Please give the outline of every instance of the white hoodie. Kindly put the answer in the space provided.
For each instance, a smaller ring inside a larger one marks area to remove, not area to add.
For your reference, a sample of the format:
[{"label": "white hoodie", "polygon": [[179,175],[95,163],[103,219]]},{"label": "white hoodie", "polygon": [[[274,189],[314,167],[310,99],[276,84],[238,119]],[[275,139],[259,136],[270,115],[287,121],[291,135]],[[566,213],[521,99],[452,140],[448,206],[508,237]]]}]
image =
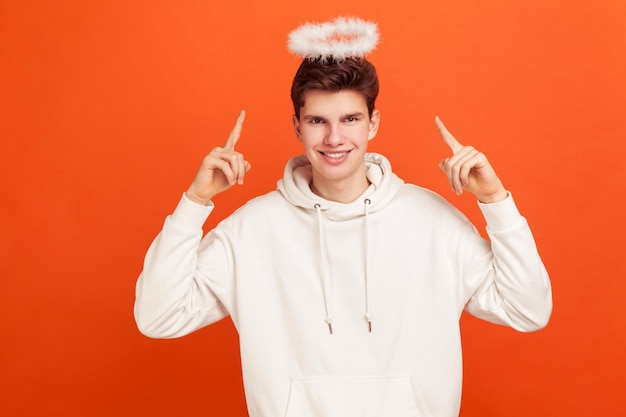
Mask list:
[{"label": "white hoodie", "polygon": [[491,243],[481,238],[464,216],[435,193],[404,182],[391,172],[389,161],[379,154],[366,154],[367,175],[371,185],[360,198],[349,204],[326,201],[310,191],[311,168],[304,155],[290,160],[277,190],[249,201],[202,238],[202,226],[214,206],[200,206],[183,197],[149,249],[137,287],[135,315],[140,331],[153,338],[180,337],[230,315],[239,333],[245,391],[250,417],[458,417],[461,393],[462,365],[459,319],[464,309],[475,316],[523,331],[538,330],[546,325],[552,309],[550,284],[526,220],[519,214],[511,196],[499,203],[479,205],[486,219]]}]

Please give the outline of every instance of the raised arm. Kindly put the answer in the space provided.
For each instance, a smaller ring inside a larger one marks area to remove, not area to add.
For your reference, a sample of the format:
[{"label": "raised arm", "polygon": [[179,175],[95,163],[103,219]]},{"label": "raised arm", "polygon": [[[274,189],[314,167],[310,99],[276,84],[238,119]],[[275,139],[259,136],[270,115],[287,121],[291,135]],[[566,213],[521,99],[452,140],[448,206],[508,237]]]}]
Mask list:
[{"label": "raised arm", "polygon": [[[233,185],[243,183],[245,173],[250,169],[250,164],[234,148],[241,134],[245,113],[241,112],[224,146],[214,148],[204,159],[191,185],[172,214],[166,218],[163,228],[151,244],[145,257],[143,270],[136,284],[135,319],[140,331],[149,337],[168,338],[182,336],[225,317],[228,313],[220,300],[225,291],[224,286],[231,272],[223,243],[218,239],[203,239],[203,225],[214,206],[210,202],[215,195],[228,189]],[[198,267],[200,254],[208,261],[202,270]]]},{"label": "raised arm", "polygon": [[531,331],[540,329],[546,325],[550,317],[552,309],[551,287],[548,275],[537,250],[533,236],[525,218],[519,213],[511,195],[507,192],[485,155],[470,146],[463,146],[447,129],[437,116],[435,123],[443,140],[454,154],[440,162],[440,167],[446,174],[452,190],[459,196],[465,190],[477,196],[481,210],[487,222],[487,231],[491,240],[487,248],[476,247],[467,251],[462,273],[465,291],[464,297],[466,301],[465,310],[478,317],[496,323],[510,326],[521,331]]}]

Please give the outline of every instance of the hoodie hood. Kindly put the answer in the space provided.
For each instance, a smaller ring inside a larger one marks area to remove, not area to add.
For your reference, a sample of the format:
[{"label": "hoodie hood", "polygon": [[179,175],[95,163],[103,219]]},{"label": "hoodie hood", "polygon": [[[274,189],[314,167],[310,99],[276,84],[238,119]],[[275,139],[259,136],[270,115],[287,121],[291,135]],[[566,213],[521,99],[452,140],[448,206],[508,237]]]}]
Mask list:
[{"label": "hoodie hood", "polygon": [[353,203],[340,203],[324,199],[311,191],[310,186],[312,179],[312,167],[305,155],[296,156],[289,161],[285,168],[283,178],[278,181],[277,188],[287,201],[293,205],[308,210],[315,211],[318,206],[326,218],[334,221],[349,220],[363,215],[363,200],[369,200],[369,213],[373,213],[385,207],[394,197],[404,182],[392,172],[391,165],[387,158],[377,153],[365,153],[365,160],[366,175],[371,185]]},{"label": "hoodie hood", "polygon": [[404,182],[391,171],[391,166],[388,160],[380,154],[365,153],[365,172],[370,184],[363,194],[350,203],[340,203],[326,200],[312,192],[310,188],[312,177],[312,168],[307,158],[303,155],[292,158],[286,165],[283,178],[278,182],[278,190],[288,202],[295,206],[309,211],[317,218],[321,281],[321,286],[324,300],[325,320],[330,334],[333,335],[333,324],[332,285],[334,271],[331,271],[328,259],[327,237],[325,223],[329,221],[342,221],[363,218],[364,246],[363,260],[365,267],[365,307],[364,318],[370,332],[372,331],[373,309],[372,277],[370,269],[372,241],[370,229],[370,214],[382,209],[389,204]]}]

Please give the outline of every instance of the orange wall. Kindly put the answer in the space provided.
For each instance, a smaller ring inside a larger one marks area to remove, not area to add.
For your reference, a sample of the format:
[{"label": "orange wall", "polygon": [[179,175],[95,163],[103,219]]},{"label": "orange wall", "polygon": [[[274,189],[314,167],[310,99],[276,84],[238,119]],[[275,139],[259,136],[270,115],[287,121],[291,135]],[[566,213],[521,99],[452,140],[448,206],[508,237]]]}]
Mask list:
[{"label": "orange wall", "polygon": [[272,0],[255,2],[197,1],[58,1],[2,0],[0,6],[0,267],[2,283],[0,294],[0,414],[8,416],[168,416],[245,415],[235,333],[228,319],[181,340],[153,341],[138,334],[132,316],[134,286],[147,247],[191,180],[204,153],[224,140],[240,108],[249,112],[239,148],[253,164],[245,185],[217,198],[218,210],[207,226],[252,196],[272,189],[288,157],[300,150],[290,127],[289,83],[299,62],[285,49],[287,33],[302,22],[323,20],[344,13],[378,21],[383,41],[370,57],[380,71],[382,126],[370,149],[387,154],[401,177],[443,193],[483,227],[472,197],[453,197],[436,163],[448,153],[433,127],[432,116],[439,114],[459,139],[486,152],[530,222],[553,281],[555,309],[549,328],[536,334],[521,334],[469,318],[463,318],[466,370],[462,416],[618,416],[624,411],[626,313],[623,301],[626,285],[624,246],[626,63],[626,1],[541,0],[319,1],[309,3]]}]

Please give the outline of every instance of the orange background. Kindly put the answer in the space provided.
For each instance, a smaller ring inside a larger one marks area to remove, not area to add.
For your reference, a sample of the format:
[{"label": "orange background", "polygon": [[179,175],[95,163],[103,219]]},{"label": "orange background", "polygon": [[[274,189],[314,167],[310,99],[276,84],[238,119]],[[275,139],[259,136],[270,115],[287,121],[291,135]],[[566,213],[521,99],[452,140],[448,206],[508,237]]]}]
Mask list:
[{"label": "orange background", "polygon": [[240,108],[249,113],[239,147],[253,165],[244,185],[216,198],[218,207],[207,228],[252,196],[273,189],[288,157],[300,151],[291,129],[288,88],[299,61],[286,51],[286,35],[301,23],[350,14],[378,21],[383,40],[370,58],[378,68],[382,86],[378,106],[382,114],[381,130],[369,149],[386,154],[404,179],[436,190],[459,206],[481,229],[483,224],[472,196],[454,197],[436,163],[448,154],[435,129],[431,118],[438,113],[458,139],[485,151],[531,224],[554,287],[554,317],[546,330],[525,335],[464,316],[465,378],[461,416],[619,416],[625,411],[626,338],[624,220],[626,137],[626,2],[619,0],[523,0],[337,1],[293,2],[274,0],[254,2],[146,0],[138,1],[0,0],[0,265],[2,288],[0,292],[0,414],[7,416],[168,416],[245,415],[236,334],[229,319],[179,340],[150,340],[137,332],[132,315],[135,282],[147,247],[190,182],[205,152],[223,142]]}]

